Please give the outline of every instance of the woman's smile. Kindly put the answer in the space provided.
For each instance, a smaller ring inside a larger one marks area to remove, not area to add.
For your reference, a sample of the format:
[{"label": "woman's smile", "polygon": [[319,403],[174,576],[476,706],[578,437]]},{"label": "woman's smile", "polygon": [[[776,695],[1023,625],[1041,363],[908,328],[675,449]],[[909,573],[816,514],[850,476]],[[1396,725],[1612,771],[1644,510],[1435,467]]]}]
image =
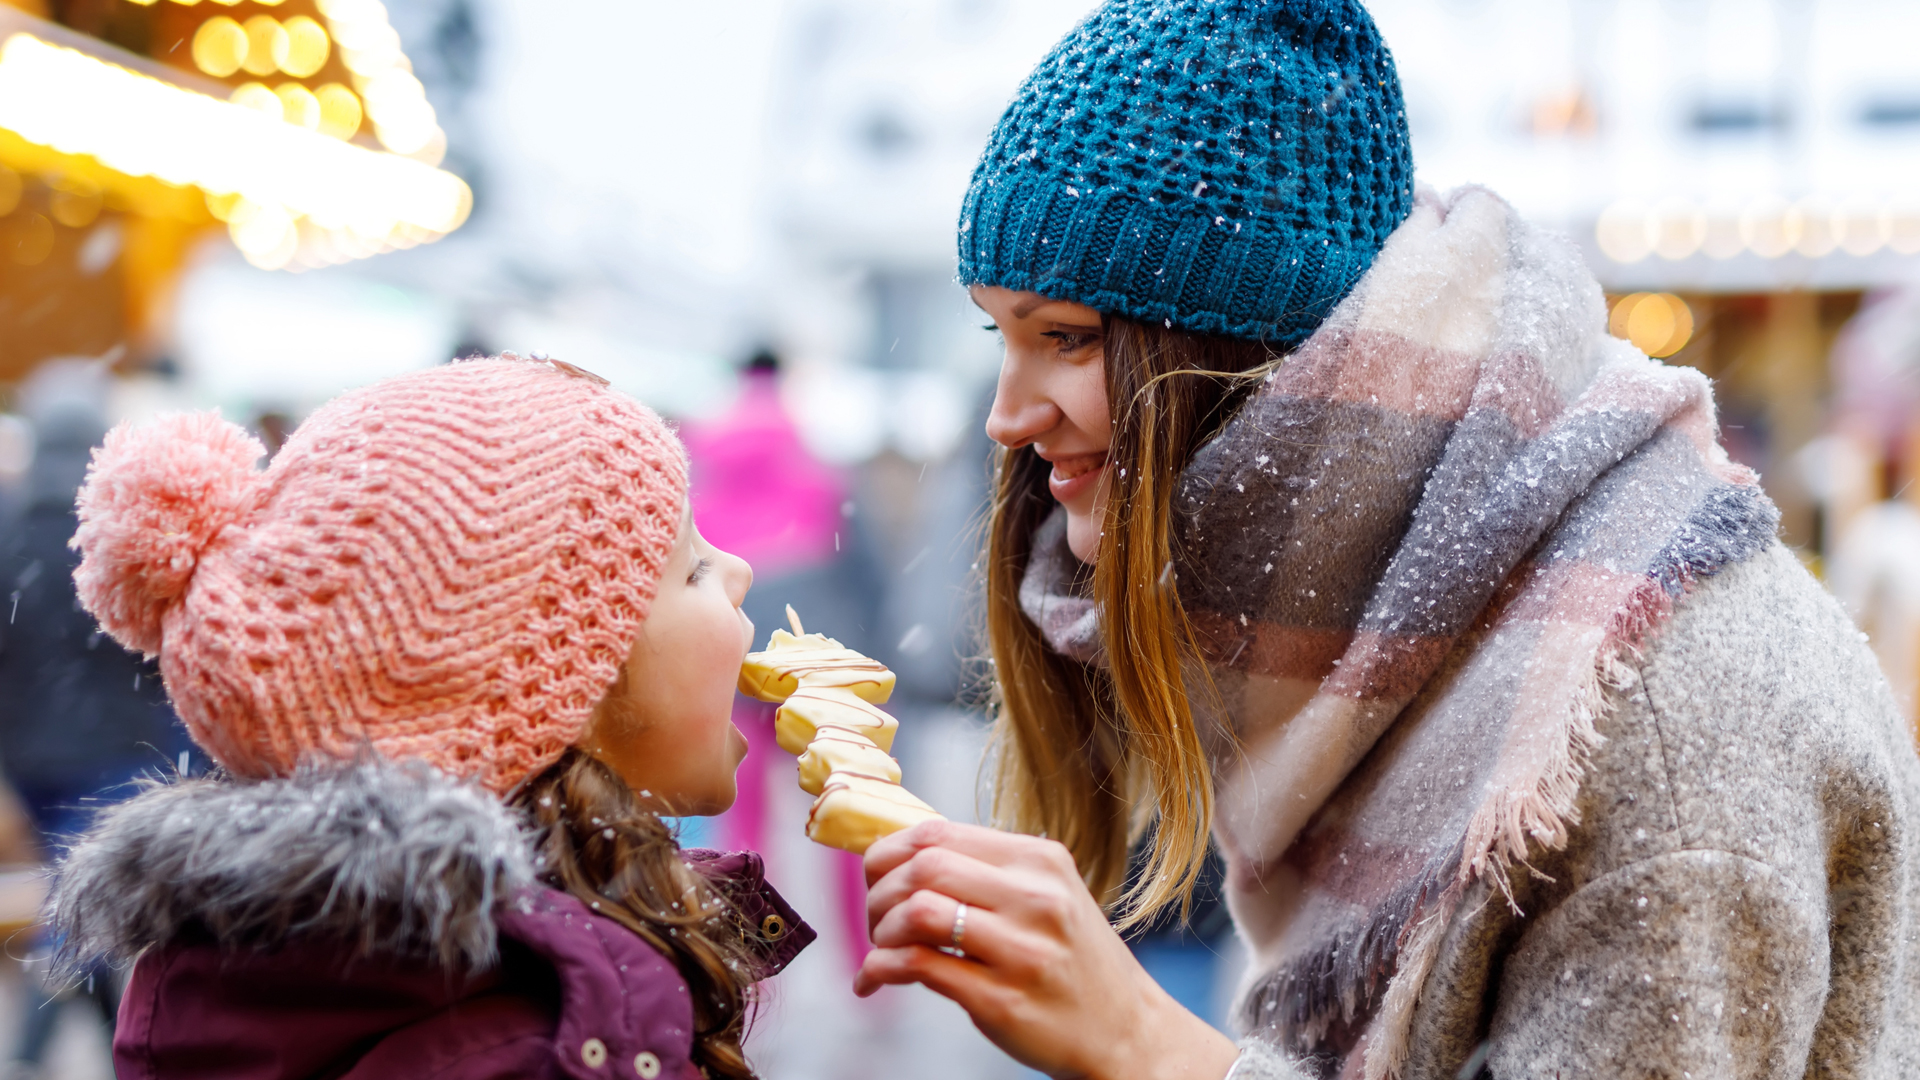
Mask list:
[{"label": "woman's smile", "polygon": [[1099,453],[1076,455],[1055,460],[1048,481],[1049,491],[1058,502],[1067,503],[1076,499],[1091,490],[1100,480],[1107,462],[1107,453]]}]

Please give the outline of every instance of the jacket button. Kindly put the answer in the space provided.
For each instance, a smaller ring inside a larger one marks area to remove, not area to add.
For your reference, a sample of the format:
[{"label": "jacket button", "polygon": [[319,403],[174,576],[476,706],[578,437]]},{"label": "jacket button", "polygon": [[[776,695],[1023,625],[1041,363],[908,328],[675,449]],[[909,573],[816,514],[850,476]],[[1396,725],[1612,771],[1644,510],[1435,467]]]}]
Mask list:
[{"label": "jacket button", "polygon": [[607,1056],[607,1049],[604,1043],[598,1038],[588,1038],[581,1046],[581,1057],[584,1064],[590,1068],[599,1068],[605,1063]]},{"label": "jacket button", "polygon": [[769,914],[763,920],[760,927],[762,935],[767,941],[775,941],[783,937],[787,928],[784,920],[779,914]]},{"label": "jacket button", "polygon": [[653,1080],[660,1075],[661,1068],[661,1062],[655,1054],[643,1051],[637,1055],[634,1061],[634,1067],[638,1075],[644,1080]]}]

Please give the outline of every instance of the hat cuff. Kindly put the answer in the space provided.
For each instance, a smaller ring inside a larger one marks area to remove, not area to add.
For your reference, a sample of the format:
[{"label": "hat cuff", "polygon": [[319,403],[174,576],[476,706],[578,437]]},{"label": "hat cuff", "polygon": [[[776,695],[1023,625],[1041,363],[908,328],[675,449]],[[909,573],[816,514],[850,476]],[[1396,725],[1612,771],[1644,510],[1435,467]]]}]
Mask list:
[{"label": "hat cuff", "polygon": [[1140,322],[1163,322],[1182,330],[1292,346],[1306,339],[1367,270],[1377,252],[1340,246],[1328,238],[1290,235],[1252,220],[1209,219],[1190,210],[1149,202],[1120,189],[1081,190],[1045,176],[976,177],[963,205],[959,229],[959,279],[963,285],[988,284],[1069,300]]}]

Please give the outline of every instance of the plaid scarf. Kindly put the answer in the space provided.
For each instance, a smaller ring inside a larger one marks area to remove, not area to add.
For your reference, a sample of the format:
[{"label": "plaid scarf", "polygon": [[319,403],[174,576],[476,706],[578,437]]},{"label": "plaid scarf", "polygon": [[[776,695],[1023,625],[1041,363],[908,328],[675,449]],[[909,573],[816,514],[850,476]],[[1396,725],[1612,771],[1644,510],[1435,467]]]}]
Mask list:
[{"label": "plaid scarf", "polygon": [[[1750,473],[1719,448],[1709,381],[1692,369],[1662,366],[1606,333],[1603,295],[1571,243],[1525,224],[1494,194],[1469,187],[1442,199],[1426,191],[1365,278],[1188,466],[1178,497],[1178,589],[1212,681],[1189,679],[1214,761],[1217,840],[1228,863],[1228,900],[1255,962],[1240,1018],[1252,1030],[1346,1075],[1397,1076],[1413,1008],[1448,922],[1469,887],[1484,878],[1502,890],[1532,843],[1558,850],[1577,821],[1575,800],[1613,665],[1662,619],[1691,583],[1772,543],[1778,516]],[[1023,608],[1058,652],[1102,664],[1098,619],[1057,514],[1042,528],[1020,592]]]}]

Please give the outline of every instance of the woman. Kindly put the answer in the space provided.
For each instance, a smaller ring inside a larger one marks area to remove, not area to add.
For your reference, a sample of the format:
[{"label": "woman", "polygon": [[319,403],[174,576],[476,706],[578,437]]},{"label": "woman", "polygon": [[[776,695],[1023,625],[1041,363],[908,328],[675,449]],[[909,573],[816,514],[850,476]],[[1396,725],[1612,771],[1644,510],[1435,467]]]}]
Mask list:
[{"label": "woman", "polygon": [[[1660,366],[1604,333],[1604,299],[1571,244],[1530,227],[1487,191],[1415,195],[1396,74],[1364,9],[1342,1],[1113,3],[1100,8],[1041,63],[996,129],[961,212],[961,276],[1007,342],[990,432],[1003,446],[987,562],[987,623],[1000,698],[1000,822],[1046,840],[949,825],[924,826],[876,844],[867,857],[874,943],[856,988],[917,980],[954,999],[1009,1053],[1058,1077],[1173,1077],[1898,1076],[1918,1068],[1913,835],[1920,771],[1881,676],[1838,608],[1774,538],[1777,516],[1751,475],[1718,448],[1709,384],[1694,371]],[[1187,896],[1210,828],[1228,865],[1227,899],[1253,963],[1236,1014],[1248,1037],[1236,1047],[1151,986],[1102,912],[1127,926]],[[1148,871],[1121,892],[1125,854],[1136,839],[1149,846]]]}]

